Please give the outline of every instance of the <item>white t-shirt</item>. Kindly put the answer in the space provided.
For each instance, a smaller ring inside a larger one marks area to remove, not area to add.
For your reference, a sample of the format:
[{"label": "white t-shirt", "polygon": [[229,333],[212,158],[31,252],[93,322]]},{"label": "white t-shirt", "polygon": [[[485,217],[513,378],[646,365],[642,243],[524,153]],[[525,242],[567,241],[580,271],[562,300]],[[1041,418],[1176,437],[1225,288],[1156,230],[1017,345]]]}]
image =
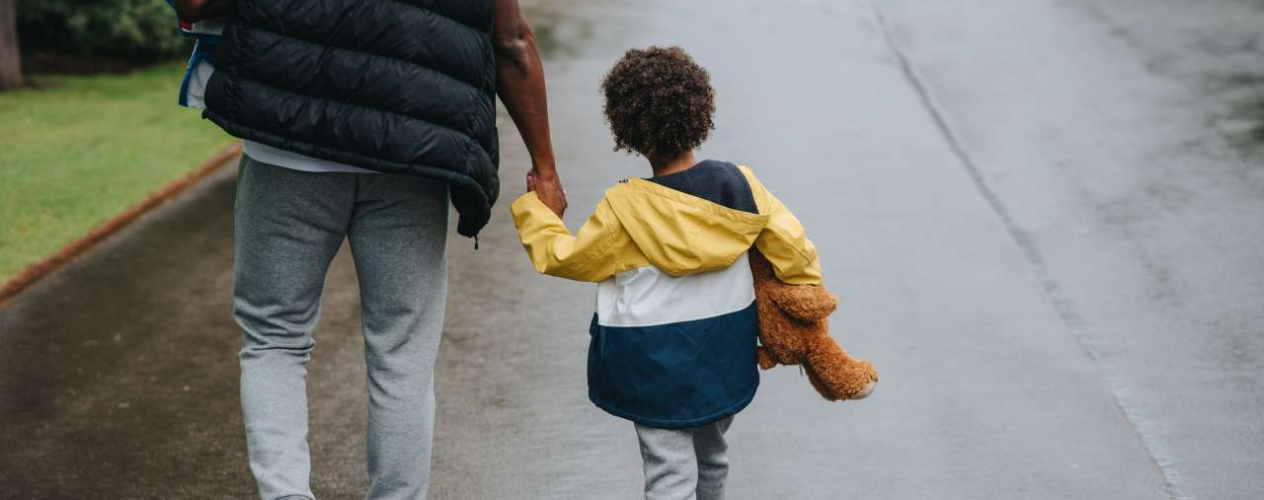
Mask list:
[{"label": "white t-shirt", "polygon": [[[243,149],[243,153],[262,163],[275,165],[295,170],[320,173],[336,172],[341,173],[380,173],[375,171],[331,161],[314,158],[253,141],[245,140]],[[194,69],[189,81],[187,96],[187,106],[196,109],[205,109],[205,89],[208,81],[215,70],[211,62],[203,60]]]}]

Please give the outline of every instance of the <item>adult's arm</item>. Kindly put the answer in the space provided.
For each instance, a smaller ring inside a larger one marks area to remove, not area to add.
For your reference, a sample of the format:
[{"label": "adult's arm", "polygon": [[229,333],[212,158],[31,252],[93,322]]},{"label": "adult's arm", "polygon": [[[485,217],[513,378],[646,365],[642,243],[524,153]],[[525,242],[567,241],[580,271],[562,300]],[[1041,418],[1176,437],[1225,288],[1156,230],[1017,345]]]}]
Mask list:
[{"label": "adult's arm", "polygon": [[189,22],[197,22],[205,20],[226,17],[231,15],[235,6],[235,0],[174,0],[175,9],[179,18]]},{"label": "adult's arm", "polygon": [[517,0],[495,0],[494,39],[497,69],[497,91],[524,141],[532,161],[532,170],[528,175],[532,179],[535,191],[541,200],[560,217],[567,207],[566,197],[556,170],[549,129],[546,90],[543,68],[532,29],[520,10]]}]

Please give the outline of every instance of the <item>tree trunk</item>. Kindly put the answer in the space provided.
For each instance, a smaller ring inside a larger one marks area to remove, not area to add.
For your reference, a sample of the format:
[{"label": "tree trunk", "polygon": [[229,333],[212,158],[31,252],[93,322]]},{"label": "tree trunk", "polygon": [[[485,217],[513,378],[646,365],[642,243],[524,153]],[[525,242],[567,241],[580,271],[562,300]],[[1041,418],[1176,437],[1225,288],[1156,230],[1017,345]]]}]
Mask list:
[{"label": "tree trunk", "polygon": [[16,87],[23,84],[23,77],[21,69],[17,30],[16,7],[16,0],[0,0],[0,90]]}]

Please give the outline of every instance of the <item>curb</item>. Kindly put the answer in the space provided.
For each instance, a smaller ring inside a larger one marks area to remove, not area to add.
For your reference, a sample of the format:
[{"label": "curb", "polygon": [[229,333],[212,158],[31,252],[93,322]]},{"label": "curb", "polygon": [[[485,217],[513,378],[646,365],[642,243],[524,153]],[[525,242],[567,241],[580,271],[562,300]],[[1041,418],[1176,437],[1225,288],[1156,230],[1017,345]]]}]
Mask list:
[{"label": "curb", "polygon": [[0,306],[43,278],[75,258],[83,254],[146,213],[170,200],[229,163],[240,154],[242,146],[241,141],[235,141],[199,165],[195,170],[151,193],[143,200],[94,228],[86,235],[63,247],[53,255],[30,265],[17,274],[0,285]]}]

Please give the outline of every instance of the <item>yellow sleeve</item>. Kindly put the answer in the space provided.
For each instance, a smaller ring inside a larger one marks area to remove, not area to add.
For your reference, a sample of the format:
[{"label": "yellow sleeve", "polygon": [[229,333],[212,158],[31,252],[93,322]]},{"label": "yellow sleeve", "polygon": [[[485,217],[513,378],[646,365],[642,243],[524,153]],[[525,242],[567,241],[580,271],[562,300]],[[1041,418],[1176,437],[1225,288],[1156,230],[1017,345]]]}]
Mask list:
[{"label": "yellow sleeve", "polygon": [[771,263],[778,278],[783,282],[794,285],[822,285],[822,274],[818,255],[814,244],[807,238],[806,230],[800,222],[780,200],[770,193],[748,168],[744,166],[740,168],[746,176],[760,213],[770,217],[769,223],[756,239],[755,246]]},{"label": "yellow sleeve", "polygon": [[631,243],[627,233],[621,230],[619,222],[607,200],[603,199],[588,220],[574,236],[570,233],[561,219],[538,198],[534,192],[528,192],[516,200],[510,207],[520,239],[535,269],[540,273],[585,282],[599,282],[612,276],[621,270],[622,263],[620,258],[625,246]]}]

